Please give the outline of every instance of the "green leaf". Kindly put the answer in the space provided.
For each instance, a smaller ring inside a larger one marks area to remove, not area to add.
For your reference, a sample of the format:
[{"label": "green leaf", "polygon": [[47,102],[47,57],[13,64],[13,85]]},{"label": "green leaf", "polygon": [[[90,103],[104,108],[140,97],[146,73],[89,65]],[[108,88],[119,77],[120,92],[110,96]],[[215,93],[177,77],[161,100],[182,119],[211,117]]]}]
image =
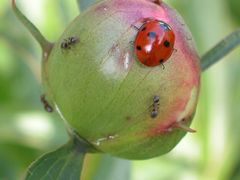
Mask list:
[{"label": "green leaf", "polygon": [[27,171],[26,180],[37,180],[35,179],[48,180],[53,179],[64,180],[68,179],[69,180],[79,180],[81,175],[81,171],[83,163],[84,157],[88,149],[88,145],[81,141],[81,142],[75,139],[70,141],[65,145],[54,151],[46,154],[33,163]]},{"label": "green leaf", "polygon": [[94,3],[98,1],[99,0],[77,0],[78,6],[80,11],[83,11],[84,10]]},{"label": "green leaf", "polygon": [[202,56],[201,61],[201,68],[203,72],[205,70],[216,62],[220,60],[229,53],[233,50],[238,46],[240,45],[240,29],[239,29],[234,32],[221,41],[214,47],[204,55]]}]

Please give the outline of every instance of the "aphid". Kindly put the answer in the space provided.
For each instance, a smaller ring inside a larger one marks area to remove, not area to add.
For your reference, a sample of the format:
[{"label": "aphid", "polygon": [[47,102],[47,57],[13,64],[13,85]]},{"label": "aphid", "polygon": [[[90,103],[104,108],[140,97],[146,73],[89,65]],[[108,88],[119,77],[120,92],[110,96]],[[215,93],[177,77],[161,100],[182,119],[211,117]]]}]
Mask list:
[{"label": "aphid", "polygon": [[65,38],[61,44],[61,48],[64,49],[71,49],[71,46],[77,43],[79,40],[77,37],[74,36],[70,37],[66,39]]},{"label": "aphid", "polygon": [[135,39],[134,44],[134,50],[137,57],[140,62],[145,65],[153,67],[161,64],[164,69],[163,63],[167,61],[170,57],[172,54],[174,50],[175,39],[175,35],[171,27],[166,23],[162,21],[155,19],[146,19],[143,24],[140,28],[133,26],[135,29],[139,29]]},{"label": "aphid", "polygon": [[51,107],[46,99],[46,97],[43,93],[43,96],[42,94],[40,98],[43,105],[44,105],[44,109],[48,112],[50,113],[53,112],[53,108]]},{"label": "aphid", "polygon": [[159,96],[156,96],[156,94],[153,98],[153,102],[152,106],[153,108],[151,113],[151,117],[153,118],[157,117],[158,113],[159,105]]}]

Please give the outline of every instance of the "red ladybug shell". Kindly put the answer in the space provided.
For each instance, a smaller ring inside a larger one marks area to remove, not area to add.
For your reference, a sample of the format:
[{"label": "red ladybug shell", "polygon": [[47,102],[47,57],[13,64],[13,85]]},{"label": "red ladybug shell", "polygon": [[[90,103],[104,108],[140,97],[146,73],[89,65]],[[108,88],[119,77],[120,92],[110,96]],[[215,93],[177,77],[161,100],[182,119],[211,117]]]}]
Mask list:
[{"label": "red ladybug shell", "polygon": [[134,43],[135,53],[137,57],[140,62],[147,66],[156,66],[168,60],[169,57],[171,56],[174,49],[175,37],[174,33],[170,26],[166,23],[162,21],[150,19],[145,22],[140,28],[136,36]]}]

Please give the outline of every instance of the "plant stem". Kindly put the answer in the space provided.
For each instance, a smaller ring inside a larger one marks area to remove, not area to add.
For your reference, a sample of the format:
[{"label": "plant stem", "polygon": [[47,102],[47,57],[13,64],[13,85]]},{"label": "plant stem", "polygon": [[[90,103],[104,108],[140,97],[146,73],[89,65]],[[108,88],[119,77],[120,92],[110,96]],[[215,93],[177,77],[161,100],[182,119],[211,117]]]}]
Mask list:
[{"label": "plant stem", "polygon": [[221,41],[214,47],[204,55],[202,56],[201,61],[201,70],[204,71],[213,64],[218,61],[229,53],[233,50],[239,45],[240,45],[240,29],[237,30],[229,35],[224,39]]},{"label": "plant stem", "polygon": [[41,47],[44,53],[45,51],[46,53],[46,48],[48,51],[52,48],[48,48],[52,46],[52,43],[51,43],[47,40],[45,38],[37,28],[27,19],[25,15],[23,15],[21,11],[20,11],[16,5],[16,1],[14,0],[12,0],[12,8],[14,12],[17,17],[24,25],[30,32],[36,40],[37,40]]}]

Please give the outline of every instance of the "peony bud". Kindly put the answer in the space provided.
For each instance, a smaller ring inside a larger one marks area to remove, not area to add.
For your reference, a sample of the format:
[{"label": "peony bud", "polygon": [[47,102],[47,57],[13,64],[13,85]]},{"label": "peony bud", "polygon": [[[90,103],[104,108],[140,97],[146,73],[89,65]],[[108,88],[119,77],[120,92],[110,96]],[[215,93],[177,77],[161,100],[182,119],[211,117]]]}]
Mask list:
[{"label": "peony bud", "polygon": [[[60,39],[56,42],[48,58],[43,61],[43,83],[47,98],[54,107],[62,116],[71,129],[94,146],[98,151],[129,159],[142,159],[151,158],[169,152],[182,138],[188,131],[195,132],[189,127],[195,111],[200,87],[200,76],[199,59],[190,33],[184,22],[177,12],[161,1],[139,0],[104,0],[92,6],[76,18],[64,32]],[[163,21],[170,26],[175,36],[174,50],[168,60],[161,65],[151,67],[143,64],[138,59],[134,50],[134,42],[137,34],[145,19],[154,19]]]}]

